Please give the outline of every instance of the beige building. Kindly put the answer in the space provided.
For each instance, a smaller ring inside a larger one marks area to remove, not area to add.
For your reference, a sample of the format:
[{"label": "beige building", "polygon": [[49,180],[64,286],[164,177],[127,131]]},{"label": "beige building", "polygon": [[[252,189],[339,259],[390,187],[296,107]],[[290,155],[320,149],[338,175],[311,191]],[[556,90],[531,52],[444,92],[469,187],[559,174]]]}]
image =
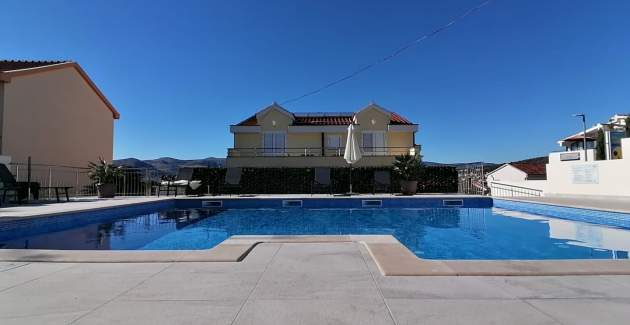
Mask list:
[{"label": "beige building", "polygon": [[113,157],[113,136],[114,120],[119,118],[119,114],[79,65],[75,62],[63,61],[0,61],[0,155],[6,161],[10,158],[14,166],[27,161],[27,157],[31,157],[34,164],[80,167],[87,167],[88,161],[96,161],[99,156],[111,161]]},{"label": "beige building", "polygon": [[276,102],[237,124],[229,127],[234,136],[234,147],[229,149],[226,165],[230,167],[343,167],[347,165],[343,158],[348,126],[356,118],[359,134],[359,144],[364,156],[355,166],[391,166],[395,155],[419,153],[420,147],[415,144],[415,134],[418,130],[418,125],[409,121],[400,115],[373,103],[356,112],[324,113],[293,113],[286,110]]}]

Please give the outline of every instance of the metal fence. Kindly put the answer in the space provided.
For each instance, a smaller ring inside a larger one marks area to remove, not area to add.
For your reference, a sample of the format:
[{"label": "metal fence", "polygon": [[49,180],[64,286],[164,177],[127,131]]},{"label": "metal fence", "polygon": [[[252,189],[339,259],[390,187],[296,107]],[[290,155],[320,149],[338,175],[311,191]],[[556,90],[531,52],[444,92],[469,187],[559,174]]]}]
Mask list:
[{"label": "metal fence", "polygon": [[[97,196],[97,190],[94,182],[88,176],[89,168],[81,167],[41,164],[32,164],[30,168],[30,173],[27,164],[23,163],[9,163],[9,169],[19,182],[28,182],[30,174],[30,182],[36,182],[42,187],[71,186],[70,195],[74,197]],[[116,195],[125,196],[139,196],[152,195],[155,190],[153,187],[159,182],[162,175],[153,170],[142,168],[122,168],[123,175],[115,181],[116,191]],[[54,197],[54,191],[50,189],[44,189],[40,191],[40,199],[48,199]]]},{"label": "metal fence", "polygon": [[504,183],[490,182],[489,185],[492,196],[499,197],[538,197],[543,196],[543,191],[539,189],[530,188],[526,187],[513,185]]},{"label": "metal fence", "polygon": [[478,165],[469,165],[458,168],[458,192],[464,194],[484,195],[489,194],[488,188],[485,183],[485,176],[488,170],[482,163]]}]

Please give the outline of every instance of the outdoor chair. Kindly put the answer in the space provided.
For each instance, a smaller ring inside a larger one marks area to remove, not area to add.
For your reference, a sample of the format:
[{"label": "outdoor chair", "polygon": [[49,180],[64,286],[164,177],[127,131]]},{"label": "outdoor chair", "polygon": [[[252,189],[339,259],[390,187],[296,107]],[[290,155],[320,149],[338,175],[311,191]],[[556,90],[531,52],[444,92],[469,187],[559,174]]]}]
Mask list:
[{"label": "outdoor chair", "polygon": [[391,193],[391,181],[390,172],[386,170],[377,171],[379,170],[375,171],[374,172],[373,185],[373,189],[372,193],[374,194],[378,192],[381,193],[381,192],[386,193]]},{"label": "outdoor chair", "polygon": [[240,195],[241,188],[242,168],[235,167],[233,168],[227,168],[227,169],[223,185],[221,191],[223,194],[227,190],[231,194],[236,191]]},{"label": "outdoor chair", "polygon": [[166,187],[166,195],[169,196],[171,188],[174,189],[174,195],[177,197],[178,189],[183,188],[184,190],[189,187],[193,190],[197,189],[201,186],[202,182],[201,180],[193,180],[194,168],[185,167],[179,169],[177,176],[175,180],[164,180],[159,183],[157,193],[159,197],[162,191],[163,187]]},{"label": "outdoor chair", "polygon": [[40,190],[45,189],[49,189],[54,190],[57,202],[61,202],[60,197],[60,192],[65,195],[67,201],[69,201],[69,189],[74,188],[70,186],[59,186],[41,187],[39,183],[35,182],[17,182],[15,178],[6,165],[0,163],[0,182],[4,185],[0,190],[2,193],[2,197],[0,204],[6,201],[7,192],[13,192],[18,203],[22,203],[23,200],[27,198],[30,184],[30,190],[35,200],[39,199]]},{"label": "outdoor chair", "polygon": [[320,193],[323,192],[327,192],[332,195],[331,168],[314,168],[314,179],[312,183],[311,190],[311,195],[316,192]]}]

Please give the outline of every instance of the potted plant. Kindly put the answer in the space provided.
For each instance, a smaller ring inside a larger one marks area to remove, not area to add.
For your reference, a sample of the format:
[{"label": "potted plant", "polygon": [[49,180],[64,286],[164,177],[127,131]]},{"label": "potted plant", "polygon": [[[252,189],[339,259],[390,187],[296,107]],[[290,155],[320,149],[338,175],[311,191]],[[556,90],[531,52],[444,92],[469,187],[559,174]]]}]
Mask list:
[{"label": "potted plant", "polygon": [[123,175],[122,166],[117,166],[108,163],[99,156],[99,163],[90,162],[88,175],[90,179],[96,183],[99,198],[113,198],[115,195],[116,186],[115,185],[117,179]]},{"label": "potted plant", "polygon": [[414,195],[417,191],[417,182],[420,171],[421,165],[420,161],[417,155],[412,155],[406,154],[402,155],[396,156],[393,165],[393,169],[395,173],[399,175],[401,179],[400,183],[401,187],[401,191],[403,195]]}]

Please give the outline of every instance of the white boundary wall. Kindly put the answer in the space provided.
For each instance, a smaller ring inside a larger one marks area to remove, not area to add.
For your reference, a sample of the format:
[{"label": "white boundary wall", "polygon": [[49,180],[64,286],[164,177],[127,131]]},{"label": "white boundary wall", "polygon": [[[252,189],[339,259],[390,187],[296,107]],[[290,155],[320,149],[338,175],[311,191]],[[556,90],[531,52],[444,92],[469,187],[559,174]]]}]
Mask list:
[{"label": "white boundary wall", "polygon": [[565,152],[550,153],[549,158],[549,163],[547,166],[547,182],[545,195],[573,195],[602,196],[617,196],[630,197],[630,138],[621,139],[622,151],[625,155],[624,159],[608,160],[603,160],[597,161],[593,159],[594,154],[594,150],[588,150],[589,161],[584,161],[581,153],[580,160],[572,161],[560,161],[560,154]]}]

